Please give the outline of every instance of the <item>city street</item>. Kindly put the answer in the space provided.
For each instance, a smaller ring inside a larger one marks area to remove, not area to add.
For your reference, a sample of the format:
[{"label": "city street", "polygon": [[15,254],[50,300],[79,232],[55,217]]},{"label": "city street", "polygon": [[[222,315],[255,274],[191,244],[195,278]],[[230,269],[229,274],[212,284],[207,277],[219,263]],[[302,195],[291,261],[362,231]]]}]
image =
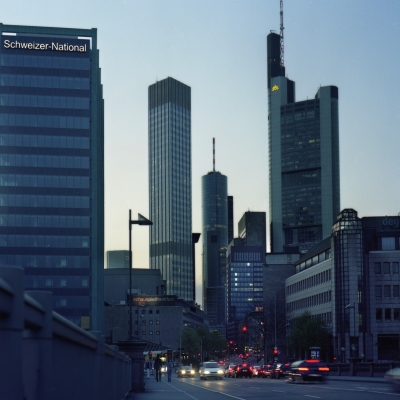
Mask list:
[{"label": "city street", "polygon": [[155,400],[169,398],[177,400],[191,399],[196,400],[220,400],[225,399],[252,400],[265,399],[267,394],[268,399],[295,399],[308,398],[332,400],[350,400],[359,399],[368,400],[400,398],[400,392],[395,392],[389,383],[361,382],[328,380],[323,383],[288,383],[283,379],[275,380],[254,378],[250,379],[242,378],[238,379],[228,378],[218,381],[201,381],[198,375],[193,379],[179,379],[174,373],[172,382],[168,383],[165,379],[160,383],[152,379],[146,381],[146,392],[134,395],[134,400]]}]

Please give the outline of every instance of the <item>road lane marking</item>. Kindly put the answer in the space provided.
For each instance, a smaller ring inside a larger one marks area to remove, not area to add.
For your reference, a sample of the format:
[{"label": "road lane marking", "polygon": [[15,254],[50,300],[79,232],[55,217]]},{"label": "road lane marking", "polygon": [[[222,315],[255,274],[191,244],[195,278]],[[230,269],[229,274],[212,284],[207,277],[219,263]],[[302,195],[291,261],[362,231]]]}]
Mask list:
[{"label": "road lane marking", "polygon": [[176,390],[185,394],[191,398],[195,400],[200,400],[195,397],[180,389],[179,389],[167,382],[166,382],[168,385],[172,387]]},{"label": "road lane marking", "polygon": [[225,396],[240,400],[245,400],[245,399],[228,394],[223,392],[210,389],[207,388],[202,386],[196,385],[192,383],[186,382],[181,382],[183,383],[200,388],[206,390],[213,392],[218,393]]},{"label": "road lane marking", "polygon": [[248,387],[250,388],[257,389],[261,389],[258,387]]},{"label": "road lane marking", "polygon": [[320,399],[321,397],[309,395],[303,395],[306,397],[316,398]]},{"label": "road lane marking", "polygon": [[287,393],[285,391],[277,390],[271,390],[271,391],[283,393]]}]

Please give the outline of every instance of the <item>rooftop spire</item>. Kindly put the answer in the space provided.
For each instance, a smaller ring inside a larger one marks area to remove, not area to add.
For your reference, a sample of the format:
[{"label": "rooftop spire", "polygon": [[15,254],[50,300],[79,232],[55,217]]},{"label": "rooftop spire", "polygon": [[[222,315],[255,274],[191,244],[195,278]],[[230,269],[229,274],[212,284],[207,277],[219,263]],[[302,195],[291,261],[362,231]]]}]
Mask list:
[{"label": "rooftop spire", "polygon": [[215,172],[215,138],[213,138],[213,172]]}]

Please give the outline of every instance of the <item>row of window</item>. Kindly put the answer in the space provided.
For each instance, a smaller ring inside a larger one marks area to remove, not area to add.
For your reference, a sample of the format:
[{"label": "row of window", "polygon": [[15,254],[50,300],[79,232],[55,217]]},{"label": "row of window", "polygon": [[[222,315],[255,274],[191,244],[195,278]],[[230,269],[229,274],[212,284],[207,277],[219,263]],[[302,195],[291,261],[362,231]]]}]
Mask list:
[{"label": "row of window", "polygon": [[[152,320],[147,321],[144,319],[141,320],[141,325],[145,326],[148,322],[148,325],[153,325],[154,321]],[[155,321],[158,326],[160,324],[160,320],[157,320]],[[135,323],[137,324],[138,322],[136,319]]]},{"label": "row of window", "polygon": [[399,274],[399,262],[391,262],[393,263],[387,262],[382,262],[384,263],[379,262],[375,262],[375,274],[381,275],[382,273],[386,275],[393,274]]},{"label": "row of window", "polygon": [[331,279],[331,270],[326,270],[307,278],[290,285],[287,288],[287,295],[290,295],[313,287],[330,281]]},{"label": "row of window", "polygon": [[[141,313],[139,313],[139,314],[145,315],[147,310],[147,313],[151,315],[152,313],[153,315],[153,311],[152,309],[146,310],[148,309],[144,308],[142,310],[141,308]],[[155,314],[160,314],[160,310],[158,309],[156,309],[155,312]],[[134,313],[137,314],[138,314],[138,311],[137,308]]]},{"label": "row of window", "polygon": [[28,94],[24,95],[20,94],[0,94],[0,106],[34,107],[50,108],[75,109],[89,109],[90,103],[88,97],[77,97],[55,96],[48,96]]},{"label": "row of window", "polygon": [[391,308],[379,309],[376,309],[376,320],[381,322],[384,318],[385,321],[392,321],[390,320],[399,321],[400,319],[400,308],[395,308],[392,310]]},{"label": "row of window", "polygon": [[35,235],[0,235],[0,247],[6,247],[45,248],[89,248],[89,237],[85,236],[79,236]]},{"label": "row of window", "polygon": [[0,206],[11,207],[35,207],[58,208],[89,208],[90,204],[90,198],[86,196],[56,196],[32,195],[0,194]]},{"label": "row of window", "polygon": [[69,136],[60,136],[30,135],[0,134],[0,146],[17,147],[30,147],[37,148],[35,147],[51,148],[84,149],[89,149],[90,144],[89,137]]},{"label": "row of window", "polygon": [[[10,255],[0,255],[0,265],[17,265],[25,268],[26,274],[34,275],[32,272],[37,270],[43,274],[50,274],[43,271],[46,268],[59,268],[68,269],[65,274],[80,276],[82,276],[82,273],[87,276],[87,272],[83,272],[81,271],[90,268],[90,256],[72,255],[40,255],[36,254],[32,255],[8,254]],[[38,250],[34,250],[35,254]]]},{"label": "row of window", "polygon": [[308,259],[297,266],[296,265],[296,270],[297,272],[302,271],[309,268],[314,265],[316,265],[322,262],[331,258],[331,250],[329,249],[325,251],[309,259]]},{"label": "row of window", "polygon": [[383,291],[381,285],[376,285],[375,288],[375,294],[376,298],[382,298],[382,293],[384,298],[388,298],[395,297],[399,297],[400,295],[400,291],[399,293],[400,286],[398,285],[383,285]]},{"label": "row of window", "polygon": [[0,227],[34,227],[57,228],[90,228],[90,218],[87,216],[71,216],[49,215],[22,215],[18,214],[16,215],[10,214],[0,215]]},{"label": "row of window", "polygon": [[0,186],[34,187],[61,188],[88,189],[90,186],[89,177],[73,176],[59,176],[37,175],[30,175],[11,174],[7,175],[0,175]]},{"label": "row of window", "polygon": [[74,288],[89,287],[89,277],[75,276],[56,276],[58,277],[50,276],[26,276],[25,282],[27,287],[35,288],[44,287],[67,287]]},{"label": "row of window", "polygon": [[51,128],[83,129],[90,129],[90,118],[87,117],[59,116],[19,114],[0,114],[0,126],[23,126],[28,127]]},{"label": "row of window", "polygon": [[[147,332],[145,331],[140,332],[142,333],[142,336],[146,336]],[[157,335],[160,335],[160,331],[155,331],[156,336]],[[149,331],[148,333],[149,335],[153,335],[153,331]],[[138,335],[138,331],[135,331],[135,335]]]},{"label": "row of window", "polygon": [[324,292],[311,296],[287,303],[287,312],[292,312],[298,310],[305,309],[323,304],[329,303],[332,301],[331,296],[331,290]]},{"label": "row of window", "polygon": [[89,157],[56,156],[40,155],[4,154],[0,154],[0,166],[21,167],[39,167],[62,168],[70,168],[89,169]]},{"label": "row of window", "polygon": [[90,58],[80,58],[48,56],[49,55],[43,56],[30,55],[26,55],[2,54],[0,60],[1,66],[23,67],[44,68],[65,69],[88,70],[90,69]]},{"label": "row of window", "polygon": [[42,75],[27,75],[5,74],[0,74],[0,86],[14,86],[28,88],[28,87],[65,89],[86,90],[90,89],[90,78],[74,77],[46,76]]}]

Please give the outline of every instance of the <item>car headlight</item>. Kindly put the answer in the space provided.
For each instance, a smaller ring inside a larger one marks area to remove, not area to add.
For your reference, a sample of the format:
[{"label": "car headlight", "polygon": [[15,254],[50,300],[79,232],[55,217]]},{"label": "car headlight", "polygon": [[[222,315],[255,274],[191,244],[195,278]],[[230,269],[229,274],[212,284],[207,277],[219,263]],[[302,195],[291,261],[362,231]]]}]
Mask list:
[{"label": "car headlight", "polygon": [[225,372],[222,370],[218,370],[217,374],[218,372],[218,374],[222,374]]},{"label": "car headlight", "polygon": [[191,374],[194,374],[196,372],[193,370],[191,370]]},{"label": "car headlight", "polygon": [[187,373],[185,371],[181,371],[182,375],[183,374]]},{"label": "car headlight", "polygon": [[206,374],[210,374],[210,371],[207,370],[203,372]]}]

